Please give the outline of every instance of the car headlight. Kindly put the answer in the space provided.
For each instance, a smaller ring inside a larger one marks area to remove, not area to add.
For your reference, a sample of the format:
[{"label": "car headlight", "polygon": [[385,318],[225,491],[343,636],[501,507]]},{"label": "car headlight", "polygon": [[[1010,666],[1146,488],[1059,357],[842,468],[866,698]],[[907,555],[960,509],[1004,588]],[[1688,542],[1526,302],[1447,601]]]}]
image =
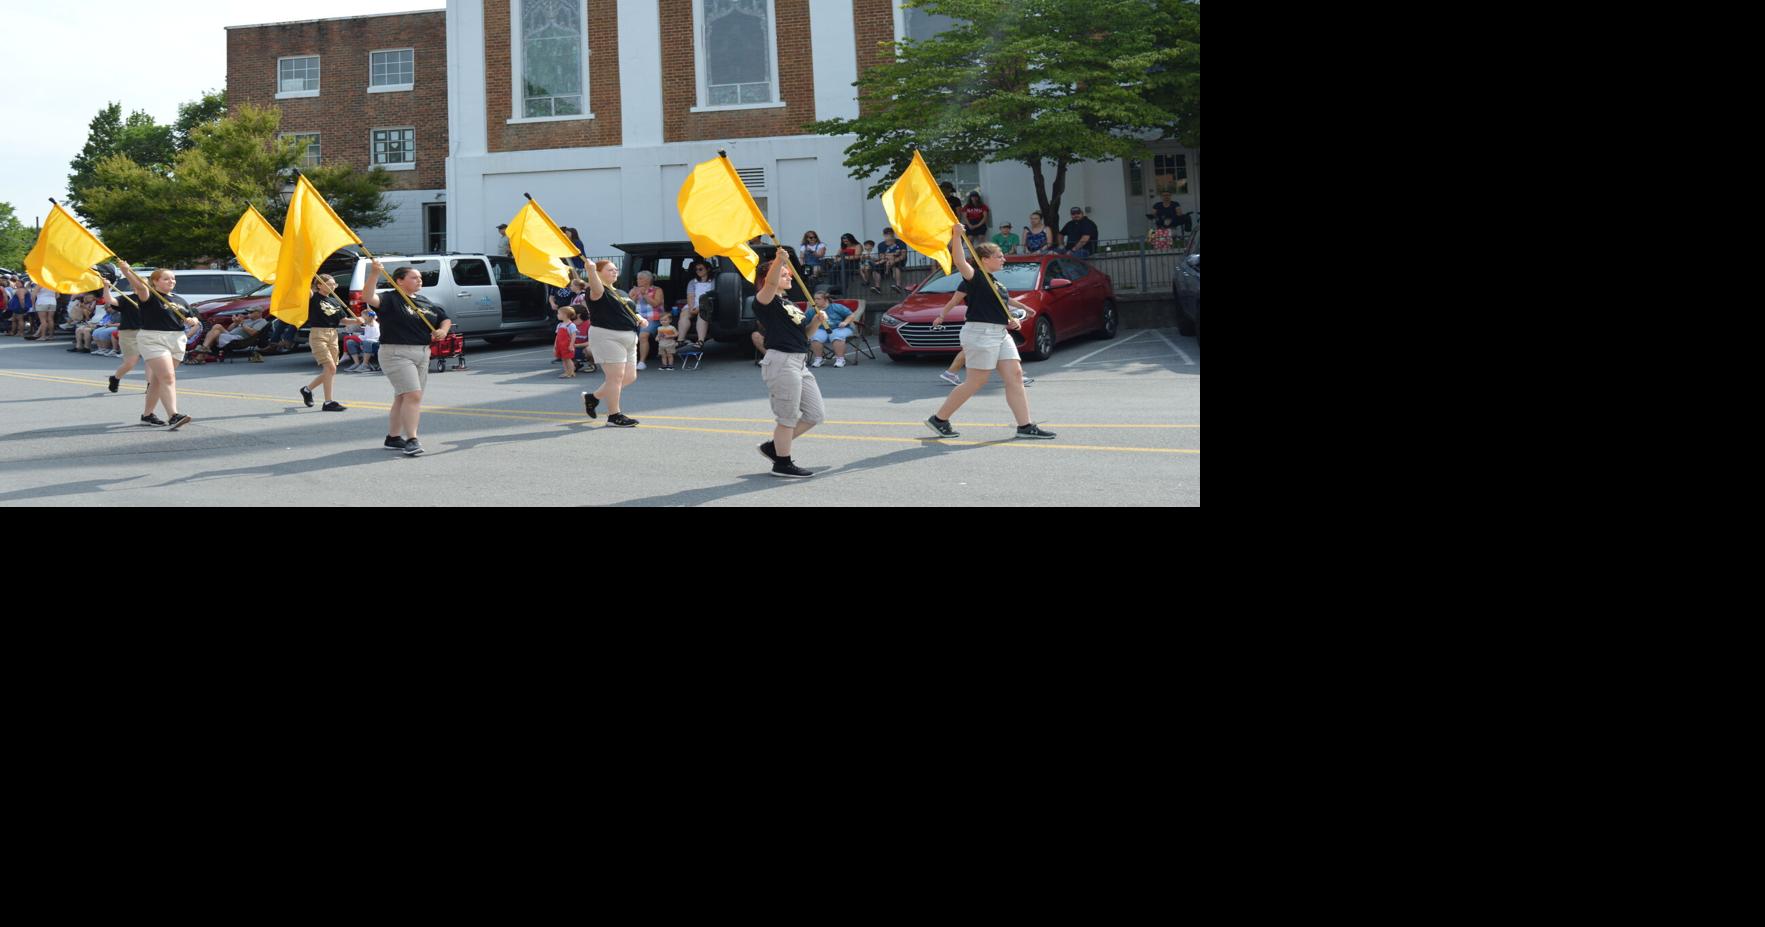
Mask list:
[{"label": "car headlight", "polygon": [[885,313],[880,320],[880,324],[885,327],[896,328],[900,327],[904,324],[903,320],[897,318],[889,314]]}]

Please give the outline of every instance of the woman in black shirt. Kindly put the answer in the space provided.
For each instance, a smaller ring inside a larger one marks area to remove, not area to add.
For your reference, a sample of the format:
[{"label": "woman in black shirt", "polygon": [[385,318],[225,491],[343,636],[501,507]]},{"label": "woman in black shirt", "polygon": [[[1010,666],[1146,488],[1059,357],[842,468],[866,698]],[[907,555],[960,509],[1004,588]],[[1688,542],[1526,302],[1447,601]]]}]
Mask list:
[{"label": "woman in black shirt", "polygon": [[[1057,436],[1038,427],[1031,421],[1020,356],[1013,333],[1023,326],[1009,313],[1010,297],[994,279],[1007,263],[1001,247],[991,243],[975,246],[975,256],[986,273],[978,273],[967,259],[961,231],[952,236],[951,253],[956,267],[965,279],[960,290],[966,294],[968,308],[960,339],[970,372],[968,379],[954,390],[941,409],[925,422],[940,438],[959,438],[949,419],[989,381],[995,368],[1003,374],[1007,400],[1018,426],[1015,438],[1048,440]],[[933,328],[941,327],[945,317],[940,313]],[[1018,309],[1027,312],[1029,308],[1016,303]]]},{"label": "woman in black shirt", "polygon": [[382,370],[394,390],[395,398],[390,411],[388,435],[383,446],[389,450],[398,450],[409,458],[425,453],[418,438],[423,392],[426,388],[430,364],[430,345],[451,335],[452,322],[442,308],[421,295],[423,281],[421,272],[411,267],[402,267],[391,277],[399,296],[381,297],[377,282],[385,275],[384,267],[376,260],[371,265],[372,281],[366,288],[366,305],[379,311],[381,330],[380,362]]},{"label": "woman in black shirt", "polygon": [[335,401],[333,391],[339,356],[339,328],[342,322],[354,315],[336,295],[337,284],[330,275],[319,275],[314,279],[308,314],[309,344],[315,361],[321,368],[321,374],[299,391],[307,408],[314,406],[313,388],[323,384],[325,398],[323,411],[332,412],[346,411],[346,407]]},{"label": "woman in black shirt", "polygon": [[583,393],[585,412],[591,419],[597,418],[600,405],[604,402],[611,411],[607,421],[611,427],[636,427],[639,423],[622,413],[622,390],[637,381],[638,333],[648,324],[638,313],[635,301],[614,286],[618,276],[618,267],[610,261],[601,261],[589,277],[586,306],[591,317],[590,348],[593,361],[602,368],[605,378],[603,385],[593,393]]},{"label": "woman in black shirt", "polygon": [[[168,425],[173,432],[192,422],[191,417],[179,412],[176,390],[176,367],[184,359],[187,339],[191,327],[200,325],[185,299],[172,294],[177,284],[175,273],[166,269],[154,270],[150,282],[140,278],[128,263],[118,259],[117,264],[132,285],[139,308],[140,329],[137,339],[140,352],[147,366],[149,384],[142,424],[155,426]],[[154,409],[162,403],[168,413],[168,419],[162,422],[154,414]]]},{"label": "woman in black shirt", "polygon": [[792,269],[788,266],[787,251],[781,247],[768,271],[767,278],[755,296],[754,315],[766,328],[768,349],[761,365],[776,423],[773,440],[760,445],[760,453],[773,462],[772,475],[783,478],[809,478],[813,473],[796,466],[791,455],[793,441],[825,420],[824,405],[817,381],[805,365],[809,349],[808,332],[827,323],[826,313],[818,308],[812,318],[790,304],[784,297],[791,283]]}]

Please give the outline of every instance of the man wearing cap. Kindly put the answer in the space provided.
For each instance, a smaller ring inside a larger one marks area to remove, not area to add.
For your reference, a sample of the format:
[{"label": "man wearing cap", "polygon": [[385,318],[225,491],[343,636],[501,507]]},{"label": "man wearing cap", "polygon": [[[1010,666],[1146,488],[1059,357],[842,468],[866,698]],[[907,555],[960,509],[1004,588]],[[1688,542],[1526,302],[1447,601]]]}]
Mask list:
[{"label": "man wearing cap", "polygon": [[1006,255],[1013,255],[1018,254],[1021,240],[1013,231],[1012,223],[1003,223],[1000,227],[1000,233],[992,237],[993,243],[998,244]]},{"label": "man wearing cap", "polygon": [[1063,252],[1079,258],[1086,258],[1093,251],[1100,236],[1098,228],[1094,222],[1085,216],[1083,208],[1074,206],[1070,211],[1071,220],[1062,228],[1061,233],[1065,241]]},{"label": "man wearing cap", "polygon": [[500,247],[497,253],[503,256],[512,256],[512,243],[507,236],[507,224],[501,224],[496,227],[497,235],[501,242]]}]

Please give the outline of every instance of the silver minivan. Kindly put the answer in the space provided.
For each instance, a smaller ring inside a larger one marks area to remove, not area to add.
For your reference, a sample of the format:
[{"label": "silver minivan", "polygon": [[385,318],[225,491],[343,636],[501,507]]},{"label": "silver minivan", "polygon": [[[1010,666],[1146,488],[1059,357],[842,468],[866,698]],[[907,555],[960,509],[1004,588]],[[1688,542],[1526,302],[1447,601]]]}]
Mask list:
[{"label": "silver minivan", "polygon": [[[548,306],[545,285],[521,275],[509,258],[469,254],[444,254],[440,255],[379,256],[389,275],[404,267],[414,267],[423,277],[422,295],[443,308],[454,323],[454,330],[461,335],[503,342],[523,334],[551,334],[556,325]],[[347,289],[351,300],[360,306],[372,263],[359,258]],[[393,287],[389,279],[383,277],[374,284],[384,300]]]}]

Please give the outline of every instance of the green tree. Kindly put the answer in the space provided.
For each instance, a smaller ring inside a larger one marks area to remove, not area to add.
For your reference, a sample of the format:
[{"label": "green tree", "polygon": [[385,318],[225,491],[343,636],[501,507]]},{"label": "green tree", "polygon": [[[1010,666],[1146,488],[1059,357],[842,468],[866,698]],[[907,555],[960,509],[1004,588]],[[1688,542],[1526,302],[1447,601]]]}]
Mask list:
[{"label": "green tree", "polygon": [[[190,149],[176,155],[170,171],[163,172],[119,154],[98,162],[94,185],[87,191],[87,211],[109,246],[131,261],[179,267],[228,257],[228,236],[248,202],[279,228],[286,216],[285,190],[304,151],[296,138],[279,139],[280,111],[246,105],[218,121],[192,127]],[[308,176],[352,229],[374,228],[390,222],[390,208],[382,196],[393,180],[383,169],[364,172],[344,165],[310,170]]]},{"label": "green tree", "polygon": [[197,127],[215,123],[226,117],[228,111],[224,91],[209,91],[199,100],[183,104],[179,107],[179,117],[175,125],[175,146],[178,153],[189,150],[195,146],[194,132]]},{"label": "green tree", "polygon": [[35,229],[20,222],[15,213],[14,208],[10,203],[0,203],[0,267],[22,271],[24,259],[34,245],[36,236]]},{"label": "green tree", "polygon": [[855,179],[884,178],[868,191],[876,197],[892,183],[919,147],[934,172],[971,162],[1020,162],[1030,168],[1044,216],[1057,216],[1070,165],[1080,162],[1148,157],[1150,141],[1172,137],[1199,148],[1199,0],[1095,0],[1077,5],[1064,0],[908,0],[907,5],[956,20],[956,26],[928,41],[902,41],[894,62],[870,70],[858,83],[861,117],[815,122],[806,128],[820,135],[857,135],[845,162]]},{"label": "green tree", "polygon": [[67,185],[68,193],[67,204],[83,218],[90,220],[84,209],[84,191],[93,185],[98,162],[117,153],[117,144],[123,128],[123,121],[120,103],[111,103],[99,112],[90,123],[88,141],[80,153],[73,159]]}]

